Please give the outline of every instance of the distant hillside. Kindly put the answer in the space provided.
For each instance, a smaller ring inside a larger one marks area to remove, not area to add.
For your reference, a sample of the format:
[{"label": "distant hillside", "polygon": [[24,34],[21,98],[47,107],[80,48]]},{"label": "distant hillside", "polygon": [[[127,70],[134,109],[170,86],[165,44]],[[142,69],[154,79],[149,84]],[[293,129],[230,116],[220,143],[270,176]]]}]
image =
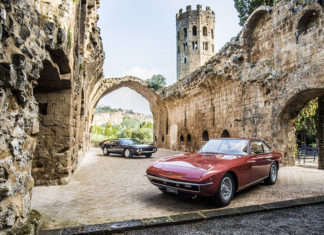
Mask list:
[{"label": "distant hillside", "polygon": [[107,123],[108,122],[112,125],[118,125],[122,122],[124,117],[128,117],[136,119],[140,122],[149,122],[153,123],[153,118],[151,114],[147,114],[137,113],[131,110],[118,109],[114,109],[109,106],[102,106],[96,108],[94,114],[93,125],[98,125],[100,126]]}]

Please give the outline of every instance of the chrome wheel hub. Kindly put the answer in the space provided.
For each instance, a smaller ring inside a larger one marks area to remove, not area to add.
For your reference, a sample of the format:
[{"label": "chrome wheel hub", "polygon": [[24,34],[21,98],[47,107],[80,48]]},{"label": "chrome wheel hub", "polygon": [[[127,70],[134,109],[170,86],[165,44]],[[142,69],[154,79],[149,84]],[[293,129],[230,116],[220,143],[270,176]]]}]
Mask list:
[{"label": "chrome wheel hub", "polygon": [[232,181],[229,177],[225,177],[222,181],[221,186],[221,194],[223,198],[223,199],[227,201],[231,199],[233,188]]},{"label": "chrome wheel hub", "polygon": [[125,156],[128,157],[129,157],[130,154],[128,149],[126,149],[125,152]]},{"label": "chrome wheel hub", "polygon": [[277,177],[277,169],[275,164],[272,164],[271,167],[270,171],[270,175],[272,182],[275,182]]}]

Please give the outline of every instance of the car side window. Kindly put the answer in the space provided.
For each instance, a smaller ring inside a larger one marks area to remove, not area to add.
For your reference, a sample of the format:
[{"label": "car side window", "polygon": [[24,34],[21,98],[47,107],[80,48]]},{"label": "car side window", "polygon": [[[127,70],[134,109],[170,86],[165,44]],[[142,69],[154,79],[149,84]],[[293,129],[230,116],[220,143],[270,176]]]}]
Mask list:
[{"label": "car side window", "polygon": [[251,152],[252,156],[254,154],[260,154],[264,153],[263,150],[262,143],[259,141],[253,141],[251,144]]},{"label": "car side window", "polygon": [[115,145],[120,145],[120,141],[118,140],[116,140],[115,143]]},{"label": "car side window", "polygon": [[272,150],[264,141],[262,144],[264,152],[265,153],[271,153],[272,151]]}]

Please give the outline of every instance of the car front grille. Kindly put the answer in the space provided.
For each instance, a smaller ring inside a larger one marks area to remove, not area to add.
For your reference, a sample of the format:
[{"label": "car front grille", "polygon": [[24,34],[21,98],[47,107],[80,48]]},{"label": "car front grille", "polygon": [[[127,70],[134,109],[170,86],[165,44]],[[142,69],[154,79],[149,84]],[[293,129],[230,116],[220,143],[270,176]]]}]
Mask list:
[{"label": "car front grille", "polygon": [[154,183],[158,184],[162,186],[167,186],[176,188],[181,189],[188,190],[196,192],[199,192],[200,190],[199,186],[196,186],[186,185],[179,182],[180,183],[175,183],[161,180],[155,179],[151,179],[151,182]]},{"label": "car front grille", "polygon": [[213,182],[202,184],[193,183],[181,181],[174,180],[167,178],[154,176],[152,175],[147,175],[147,176],[151,183],[159,187],[170,187],[185,191],[197,193],[198,192],[200,192],[200,187],[203,186],[208,186],[213,184]]}]

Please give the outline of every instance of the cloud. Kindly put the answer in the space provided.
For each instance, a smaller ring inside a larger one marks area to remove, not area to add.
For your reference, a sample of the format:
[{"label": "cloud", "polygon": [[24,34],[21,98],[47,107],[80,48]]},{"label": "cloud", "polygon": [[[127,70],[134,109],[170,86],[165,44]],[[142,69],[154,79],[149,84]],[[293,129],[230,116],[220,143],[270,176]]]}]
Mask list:
[{"label": "cloud", "polygon": [[146,79],[150,79],[153,75],[157,74],[161,74],[161,71],[157,68],[153,68],[149,69],[137,66],[135,66],[131,68],[123,72],[122,71],[123,76],[127,76],[128,75],[140,78],[146,80]]}]

